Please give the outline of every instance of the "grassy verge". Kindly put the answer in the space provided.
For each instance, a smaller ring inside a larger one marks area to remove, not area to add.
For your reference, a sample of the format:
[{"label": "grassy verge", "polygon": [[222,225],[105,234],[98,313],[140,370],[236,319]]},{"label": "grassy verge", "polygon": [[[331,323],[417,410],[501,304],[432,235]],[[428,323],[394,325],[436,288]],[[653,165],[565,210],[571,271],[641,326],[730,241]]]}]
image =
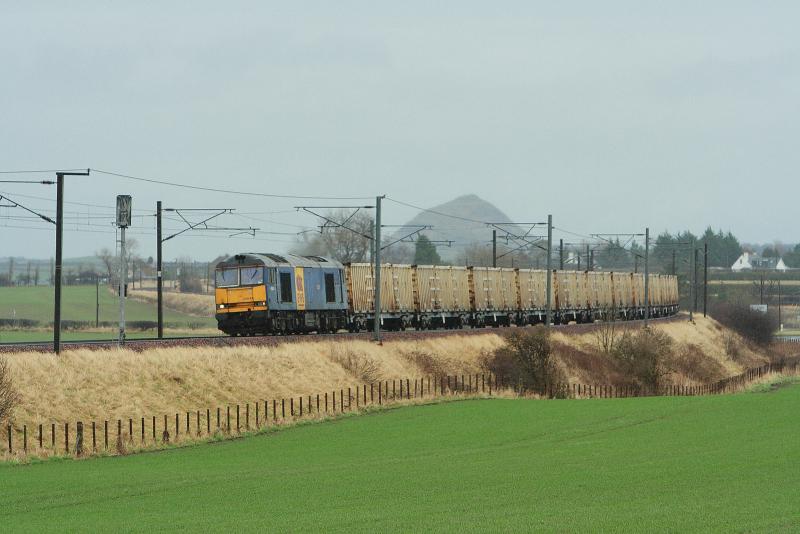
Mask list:
[{"label": "grassy verge", "polygon": [[[47,342],[52,341],[53,337],[51,330],[0,330],[0,343],[29,342]],[[91,329],[76,331],[62,331],[61,340],[66,341],[103,340],[117,340],[117,331],[109,329]],[[164,330],[165,337],[204,336],[221,336],[221,331],[208,328],[195,330],[187,329]],[[126,332],[126,339],[156,338],[157,330],[130,330]]]},{"label": "grassy verge", "polygon": [[521,400],[468,401],[403,408],[239,440],[142,455],[0,467],[4,499],[0,517],[17,531],[114,529],[118,530],[353,531],[395,530],[458,531],[771,531],[800,529],[800,514],[795,497],[800,489],[795,467],[800,459],[800,429],[793,421],[800,404],[800,387],[784,387],[768,395],[746,395],[536,402]]}]

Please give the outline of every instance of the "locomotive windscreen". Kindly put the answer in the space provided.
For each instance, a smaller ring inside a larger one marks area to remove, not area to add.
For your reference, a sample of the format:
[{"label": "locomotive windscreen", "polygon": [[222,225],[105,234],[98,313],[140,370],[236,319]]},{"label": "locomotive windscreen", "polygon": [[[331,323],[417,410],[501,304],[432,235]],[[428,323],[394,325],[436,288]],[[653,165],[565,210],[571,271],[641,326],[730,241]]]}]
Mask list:
[{"label": "locomotive windscreen", "polygon": [[216,287],[220,288],[231,287],[239,286],[239,268],[229,268],[227,269],[220,269],[216,271]]}]

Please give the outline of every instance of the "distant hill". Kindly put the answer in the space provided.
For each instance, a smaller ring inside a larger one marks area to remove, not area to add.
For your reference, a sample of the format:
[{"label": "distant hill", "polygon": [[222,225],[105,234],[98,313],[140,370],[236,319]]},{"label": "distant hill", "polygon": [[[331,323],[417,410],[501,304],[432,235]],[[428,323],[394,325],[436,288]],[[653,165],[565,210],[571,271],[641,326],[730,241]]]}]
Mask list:
[{"label": "distant hill", "polygon": [[[429,208],[430,211],[421,212],[406,223],[410,226],[417,226],[428,225],[434,227],[424,232],[432,241],[454,241],[453,245],[449,247],[445,244],[437,244],[437,251],[443,260],[454,262],[463,257],[464,248],[474,244],[482,245],[491,241],[492,233],[492,228],[481,222],[471,222],[450,217],[454,216],[477,221],[483,221],[497,223],[506,223],[511,222],[510,218],[502,211],[491,203],[473,194],[458,197],[445,203]],[[399,237],[399,231],[394,234]]]}]

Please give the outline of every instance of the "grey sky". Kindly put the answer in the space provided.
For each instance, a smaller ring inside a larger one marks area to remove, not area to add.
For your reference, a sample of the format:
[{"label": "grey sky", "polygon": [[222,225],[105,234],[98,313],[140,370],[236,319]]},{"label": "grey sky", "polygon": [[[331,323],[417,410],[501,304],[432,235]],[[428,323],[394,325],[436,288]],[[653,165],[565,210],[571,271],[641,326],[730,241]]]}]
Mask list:
[{"label": "grey sky", "polygon": [[[476,193],[518,220],[540,220],[552,212],[556,226],[582,233],[690,228],[700,232],[707,224],[731,230],[746,241],[797,241],[800,65],[799,2],[470,2],[193,3],[165,8],[161,3],[5,3],[0,9],[0,110],[0,170],[90,167],[180,182],[283,194],[365,196],[383,193],[418,205],[431,206],[463,194]],[[111,206],[117,193],[130,193],[141,215],[153,210],[156,199],[178,207],[233,207],[245,212],[287,210],[303,201],[253,199],[159,187],[97,175],[68,180],[68,201]],[[170,241],[166,257],[189,254],[202,258],[239,250],[285,250],[290,235],[229,240],[192,236]],[[87,216],[67,225],[66,256],[86,255],[115,243],[102,209],[68,204],[68,209]],[[0,207],[0,255],[51,256],[53,231],[10,228],[43,224],[2,219],[9,211]],[[262,221],[229,218],[221,224],[291,232],[300,228],[263,222],[268,219],[301,227],[314,224],[313,217],[291,213],[253,216]],[[3,193],[55,198],[54,188],[0,184]],[[144,255],[154,254],[153,219],[136,220]],[[388,203],[384,218],[390,225],[405,222],[416,212]],[[33,208],[53,209],[53,202],[27,198]]]}]

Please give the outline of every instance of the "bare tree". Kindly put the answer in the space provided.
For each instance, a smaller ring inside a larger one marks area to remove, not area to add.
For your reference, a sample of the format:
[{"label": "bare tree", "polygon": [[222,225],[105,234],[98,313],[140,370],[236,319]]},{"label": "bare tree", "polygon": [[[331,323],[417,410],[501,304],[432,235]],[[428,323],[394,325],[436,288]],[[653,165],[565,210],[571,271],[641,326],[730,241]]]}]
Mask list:
[{"label": "bare tree", "polygon": [[612,307],[604,309],[602,315],[602,321],[595,325],[594,336],[598,347],[604,354],[609,355],[613,353],[616,347],[617,342],[620,335],[620,327],[617,323],[617,316],[616,309]]},{"label": "bare tree", "polygon": [[320,232],[316,234],[304,233],[302,242],[293,248],[293,252],[304,255],[318,255],[329,256],[343,263],[360,262],[367,261],[371,247],[374,223],[372,216],[365,212],[359,212],[354,215],[351,210],[339,210],[330,212],[325,216],[331,221],[319,220]]},{"label": "bare tree", "polygon": [[100,251],[95,253],[96,257],[101,260],[106,270],[109,282],[112,280],[113,274],[117,268],[117,261],[116,254],[105,246]]}]

